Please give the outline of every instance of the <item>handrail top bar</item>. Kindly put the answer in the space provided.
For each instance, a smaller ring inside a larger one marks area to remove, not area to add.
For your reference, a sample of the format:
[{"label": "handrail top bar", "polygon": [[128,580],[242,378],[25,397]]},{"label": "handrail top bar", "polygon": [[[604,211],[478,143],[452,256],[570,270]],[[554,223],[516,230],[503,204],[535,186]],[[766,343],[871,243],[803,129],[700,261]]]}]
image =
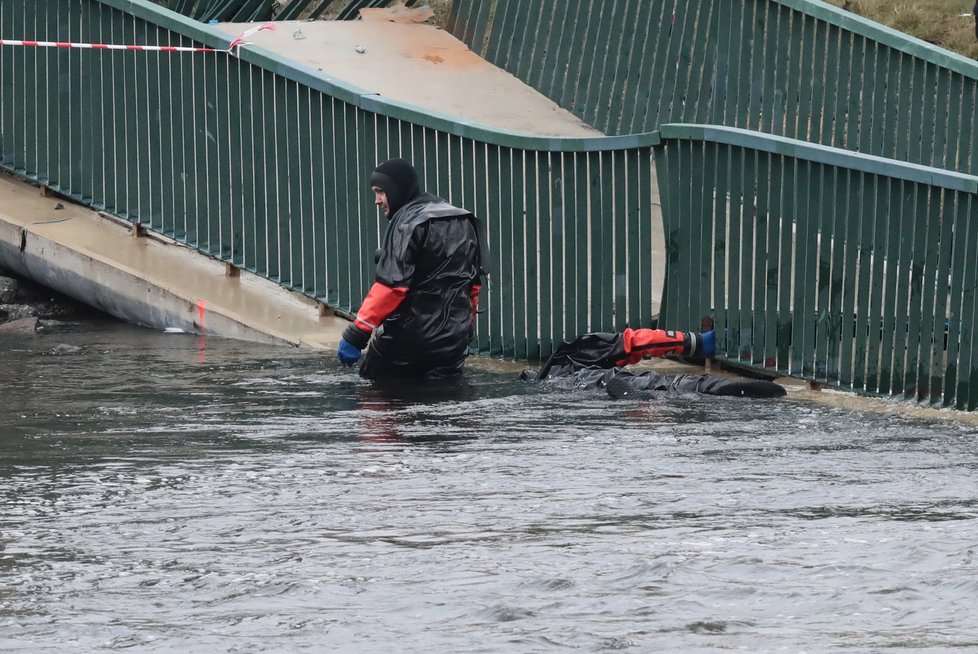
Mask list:
[{"label": "handrail top bar", "polygon": [[[541,136],[509,131],[484,124],[459,119],[378,95],[351,84],[325,76],[322,71],[278,55],[257,45],[250,45],[238,52],[239,58],[367,111],[447,133],[497,146],[545,152],[599,152],[649,148],[658,144],[657,134],[653,132],[613,136],[575,137]],[[227,49],[231,42],[226,33],[153,3],[148,0],[97,0],[103,4],[187,36],[214,48]]]},{"label": "handrail top bar", "polygon": [[850,30],[855,33],[912,56],[918,57],[930,63],[974,79],[978,79],[978,63],[966,57],[857,15],[820,0],[769,0],[769,1],[800,12],[817,19],[823,20],[833,25]]},{"label": "handrail top bar", "polygon": [[661,126],[659,131],[662,140],[696,140],[744,147],[819,163],[847,168],[867,173],[881,175],[971,193],[978,193],[978,177],[966,174],[881,157],[738,128],[713,125],[691,124],[667,124]]},{"label": "handrail top bar", "polygon": [[227,50],[233,40],[226,34],[208,25],[162,6],[153,3],[148,0],[98,0],[99,3],[130,14],[138,18],[148,20],[164,28],[173,29],[210,47]]}]

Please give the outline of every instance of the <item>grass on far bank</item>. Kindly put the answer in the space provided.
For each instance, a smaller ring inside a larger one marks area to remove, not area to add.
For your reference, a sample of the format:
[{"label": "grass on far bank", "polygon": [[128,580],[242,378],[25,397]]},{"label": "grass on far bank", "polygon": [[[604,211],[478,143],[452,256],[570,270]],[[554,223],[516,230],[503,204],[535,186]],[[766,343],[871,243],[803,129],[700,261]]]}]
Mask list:
[{"label": "grass on far bank", "polygon": [[828,3],[910,35],[972,59],[978,59],[978,40],[975,35],[975,22],[972,14],[973,0],[826,0]]}]

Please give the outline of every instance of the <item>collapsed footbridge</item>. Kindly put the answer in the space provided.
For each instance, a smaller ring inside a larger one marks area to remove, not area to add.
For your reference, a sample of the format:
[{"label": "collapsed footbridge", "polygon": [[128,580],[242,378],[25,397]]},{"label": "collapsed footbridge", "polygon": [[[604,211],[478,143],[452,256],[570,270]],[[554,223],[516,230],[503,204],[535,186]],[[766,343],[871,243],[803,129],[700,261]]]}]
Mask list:
[{"label": "collapsed footbridge", "polygon": [[[419,36],[431,26],[403,26],[405,42],[388,37],[376,45],[343,41],[338,31],[325,40],[343,48],[325,59],[314,53],[318,23],[281,23],[278,46],[256,34],[251,45],[226,52],[245,25],[206,25],[143,0],[6,0],[0,4],[0,39],[196,48],[213,52],[0,46],[0,167],[70,198],[302,295],[340,314],[352,313],[372,281],[372,257],[383,227],[365,189],[370,170],[380,159],[404,155],[416,161],[430,190],[474,212],[487,224],[492,279],[478,326],[478,348],[485,353],[529,360],[546,357],[561,340],[582,332],[652,325],[695,329],[707,313],[717,324],[719,358],[778,375],[967,410],[978,408],[978,357],[975,340],[978,246],[975,107],[978,67],[972,62],[814,0],[504,0],[455,2],[444,33],[469,47],[469,55]],[[527,91],[492,90],[493,80],[478,78],[478,62],[493,64],[554,104],[526,106]],[[0,240],[0,262],[17,269],[37,254],[23,226]],[[379,90],[371,84],[404,60],[416,65]],[[458,75],[427,89],[417,71],[426,66],[436,75]],[[393,49],[364,73],[359,67],[385,44]],[[451,104],[469,98],[475,108]]]}]

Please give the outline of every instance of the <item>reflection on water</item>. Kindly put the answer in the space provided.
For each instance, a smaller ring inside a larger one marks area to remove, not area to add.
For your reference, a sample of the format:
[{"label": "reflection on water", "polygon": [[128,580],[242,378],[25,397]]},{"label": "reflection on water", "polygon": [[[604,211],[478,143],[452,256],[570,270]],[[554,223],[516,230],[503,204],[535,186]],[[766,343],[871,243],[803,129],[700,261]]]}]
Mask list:
[{"label": "reflection on water", "polygon": [[616,402],[589,391],[558,391],[472,366],[462,387],[376,388],[322,355],[220,340],[105,327],[96,331],[0,339],[0,502],[0,651],[240,651],[475,652],[636,651],[976,651],[977,454],[973,427],[819,406],[797,399],[762,401],[672,395],[653,402]]}]

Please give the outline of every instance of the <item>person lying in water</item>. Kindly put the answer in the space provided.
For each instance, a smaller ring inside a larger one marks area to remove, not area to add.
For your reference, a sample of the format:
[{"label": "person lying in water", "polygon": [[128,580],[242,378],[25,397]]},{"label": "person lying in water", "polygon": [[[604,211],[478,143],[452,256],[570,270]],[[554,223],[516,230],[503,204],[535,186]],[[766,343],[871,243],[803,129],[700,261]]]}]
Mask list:
[{"label": "person lying in water", "polygon": [[602,388],[615,398],[632,398],[647,399],[662,391],[691,392],[710,395],[761,398],[784,397],[786,390],[776,383],[764,380],[730,380],[707,374],[684,375],[666,375],[654,371],[632,372],[622,368],[645,359],[664,357],[671,354],[693,359],[711,358],[715,353],[715,336],[713,331],[699,332],[683,332],[655,329],[628,329],[620,333],[600,332],[588,333],[562,343],[539,371],[525,371],[521,377],[538,381],[555,380],[581,388]]}]

